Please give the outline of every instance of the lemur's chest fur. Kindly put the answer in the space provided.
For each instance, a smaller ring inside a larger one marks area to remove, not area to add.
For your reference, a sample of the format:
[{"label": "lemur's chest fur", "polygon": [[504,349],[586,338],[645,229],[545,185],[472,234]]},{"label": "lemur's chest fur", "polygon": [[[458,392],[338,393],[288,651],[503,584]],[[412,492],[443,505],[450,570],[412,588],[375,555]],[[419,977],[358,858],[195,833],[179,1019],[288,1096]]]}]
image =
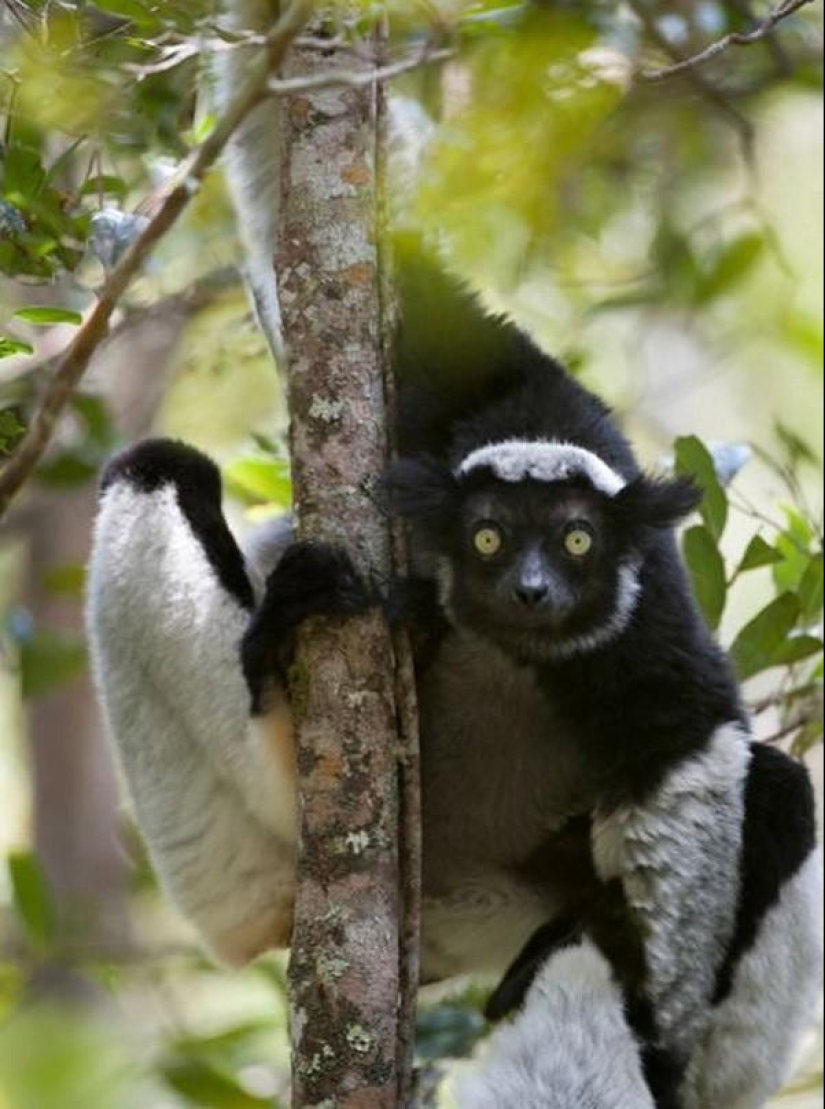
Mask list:
[{"label": "lemur's chest fur", "polygon": [[569,816],[586,810],[591,802],[586,770],[572,737],[563,734],[553,709],[536,685],[531,669],[522,667],[469,636],[454,632],[446,638],[435,661],[420,681],[419,700],[421,734],[425,885],[480,864],[509,868],[524,861],[549,832],[561,826]]}]

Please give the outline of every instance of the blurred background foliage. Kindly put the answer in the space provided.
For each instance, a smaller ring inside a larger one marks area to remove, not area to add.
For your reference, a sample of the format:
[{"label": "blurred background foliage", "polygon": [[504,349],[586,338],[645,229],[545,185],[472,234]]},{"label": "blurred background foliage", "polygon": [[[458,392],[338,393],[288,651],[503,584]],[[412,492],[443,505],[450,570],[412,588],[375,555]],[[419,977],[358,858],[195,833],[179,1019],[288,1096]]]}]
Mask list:
[{"label": "blurred background foliage", "polygon": [[[395,48],[451,47],[451,61],[400,78],[406,148],[394,190],[398,254],[423,248],[468,281],[493,309],[509,311],[617,408],[647,462],[697,474],[706,492],[701,511],[684,532],[684,551],[705,616],[734,655],[760,736],[809,760],[821,784],[822,694],[822,11],[807,5],[750,45],[668,77],[660,73],[732,33],[751,31],[773,10],[761,0],[649,0],[530,3],[390,0]],[[239,530],[290,502],[282,393],[239,283],[234,225],[219,176],[213,175],[122,302],[115,327],[37,473],[0,532],[0,858],[0,1109],[140,1109],[185,1106],[244,1109],[287,1097],[284,961],[271,957],[242,974],[221,974],[202,960],[185,928],[159,898],[134,829],[121,809],[90,687],[81,629],[84,573],[99,467],[120,444],[151,432],[180,436],[214,454],[225,467],[230,517]],[[173,170],[211,128],[215,113],[204,53],[232,47],[207,0],[7,1],[0,11],[0,456],[13,452],[55,363],[113,263],[145,223]],[[483,983],[462,983],[426,994],[421,1016],[422,1089],[434,1100],[449,1059],[470,1054],[482,1032]],[[821,1067],[818,1050],[780,1105],[820,1105]],[[355,38],[386,5],[367,1],[330,14],[334,32]]]}]

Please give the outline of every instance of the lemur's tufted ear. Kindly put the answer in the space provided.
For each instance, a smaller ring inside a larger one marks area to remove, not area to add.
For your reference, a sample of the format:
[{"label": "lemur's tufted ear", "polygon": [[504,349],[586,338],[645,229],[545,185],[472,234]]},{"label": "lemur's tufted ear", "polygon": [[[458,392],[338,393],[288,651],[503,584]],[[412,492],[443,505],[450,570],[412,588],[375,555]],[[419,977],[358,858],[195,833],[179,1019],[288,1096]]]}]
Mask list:
[{"label": "lemur's tufted ear", "polygon": [[391,508],[401,516],[428,524],[435,524],[453,519],[459,498],[459,486],[454,476],[446,465],[428,456],[411,458],[400,458],[390,465],[384,479],[384,486],[387,492]]},{"label": "lemur's tufted ear", "polygon": [[633,530],[641,530],[647,528],[667,528],[675,526],[697,508],[702,498],[702,492],[691,478],[683,477],[669,478],[640,475],[623,488],[613,499],[613,506],[627,526]]}]

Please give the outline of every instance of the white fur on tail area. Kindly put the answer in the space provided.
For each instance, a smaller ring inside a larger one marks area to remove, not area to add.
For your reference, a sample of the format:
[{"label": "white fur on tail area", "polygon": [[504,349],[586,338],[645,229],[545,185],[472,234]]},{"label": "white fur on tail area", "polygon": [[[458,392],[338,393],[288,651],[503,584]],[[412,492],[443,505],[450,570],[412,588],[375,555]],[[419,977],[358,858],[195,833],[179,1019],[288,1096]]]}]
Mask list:
[{"label": "white fur on tail area", "polygon": [[250,696],[239,666],[239,643],[249,615],[223,588],[178,505],[175,487],[171,484],[147,494],[119,481],[105,491],[96,527],[90,570],[87,620],[93,667],[107,721],[154,865],[168,893],[199,930],[208,946],[227,963],[243,963],[271,946],[286,944],[290,933],[296,827],[294,785],[288,769],[274,756],[270,721],[250,722]]},{"label": "white fur on tail area", "polygon": [[456,1098],[460,1109],[655,1109],[643,1076],[639,1048],[624,1016],[623,998],[605,959],[589,941],[580,946],[560,951],[549,960],[530,990],[525,1005],[514,1021],[494,1034],[478,1069],[459,1082]]},{"label": "white fur on tail area", "polygon": [[762,922],[755,945],[744,955],[735,974],[732,993],[714,1012],[689,1069],[685,1090],[685,1109],[761,1109],[788,1077],[794,1054],[821,998],[822,966],[812,965],[815,954],[822,949],[822,855],[816,851],[796,876],[783,888],[780,900]]}]

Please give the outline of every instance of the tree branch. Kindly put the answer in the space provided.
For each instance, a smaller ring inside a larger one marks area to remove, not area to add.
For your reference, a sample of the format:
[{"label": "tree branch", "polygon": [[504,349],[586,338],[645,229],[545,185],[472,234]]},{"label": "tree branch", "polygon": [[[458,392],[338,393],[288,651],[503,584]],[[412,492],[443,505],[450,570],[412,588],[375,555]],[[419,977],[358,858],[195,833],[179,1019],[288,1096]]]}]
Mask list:
[{"label": "tree branch", "polygon": [[784,0],[751,32],[734,32],[715,42],[700,52],[673,65],[656,70],[643,70],[640,76],[646,81],[657,83],[685,74],[710,62],[734,47],[747,47],[758,43],[769,38],[776,27],[783,21],[803,8],[811,4],[815,0]]},{"label": "tree branch", "polygon": [[[712,104],[728,121],[740,137],[745,159],[748,165],[753,164],[754,130],[752,125],[725,96],[725,95],[692,66],[683,69],[683,75],[701,97]],[[653,12],[649,10],[644,0],[629,0],[630,7],[639,19],[651,39],[662,51],[673,59],[675,66],[682,66],[685,61],[674,45],[660,28]],[[794,0],[797,4],[801,0]]]},{"label": "tree branch", "polygon": [[53,435],[56,425],[88,367],[93,354],[106,335],[110,320],[119,300],[154,248],[183,212],[236,129],[252,110],[266,98],[270,76],[280,65],[293,41],[308,22],[315,8],[314,0],[293,0],[268,37],[265,55],[250,67],[250,76],[245,87],[224,113],[207,139],[193,152],[180,169],[144,230],[128,249],[108,277],[91,312],[63,356],[43,396],[26,433],[15,453],[0,471],[0,519],[40,461]]},{"label": "tree branch", "polygon": [[450,49],[434,49],[426,47],[414,55],[375,69],[364,72],[342,70],[285,80],[274,80],[269,82],[268,90],[271,95],[280,96],[299,94],[336,87],[361,88],[374,84],[385,82],[426,65],[447,61],[455,56],[455,51]]}]

